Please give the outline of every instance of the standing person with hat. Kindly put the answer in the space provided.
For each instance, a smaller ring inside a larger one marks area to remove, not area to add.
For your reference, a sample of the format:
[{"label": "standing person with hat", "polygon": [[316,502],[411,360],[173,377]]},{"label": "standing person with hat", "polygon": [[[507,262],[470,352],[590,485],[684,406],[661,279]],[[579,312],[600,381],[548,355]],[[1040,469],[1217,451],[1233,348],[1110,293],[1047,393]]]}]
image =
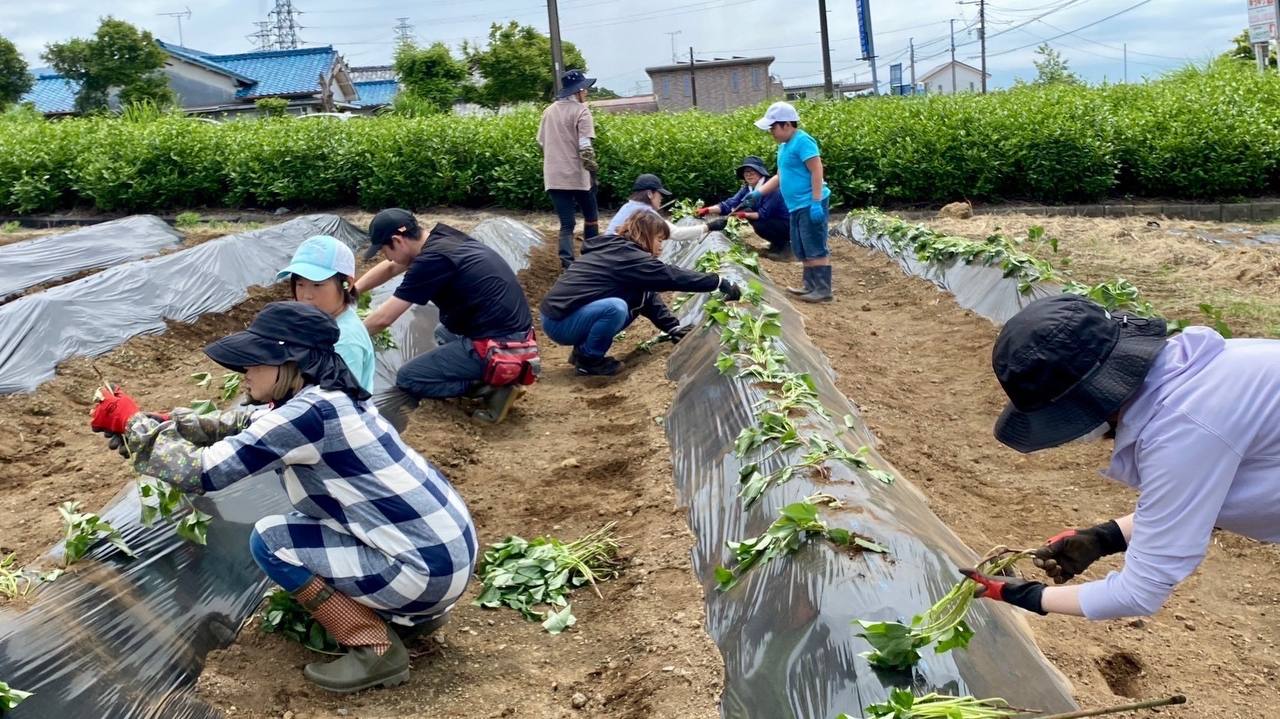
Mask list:
[{"label": "standing person with hat", "polygon": [[244,374],[247,396],[264,408],[251,420],[241,413],[201,414],[181,407],[168,416],[144,414],[131,397],[116,387],[91,412],[93,430],[122,437],[134,469],[194,495],[217,491],[258,473],[277,472],[295,511],[258,520],[249,538],[249,551],[269,578],[291,593],[348,652],[334,661],[307,664],[304,677],[326,690],[343,693],[404,682],[409,676],[409,656],[398,632],[441,625],[446,612],[461,598],[474,566],[477,550],[474,526],[466,505],[440,471],[407,445],[367,401],[369,397],[334,350],[340,332],[330,314],[300,302],[276,302],[264,308],[247,329],[207,345],[205,355],[227,369]]},{"label": "standing person with hat", "polygon": [[335,319],[341,333],[335,349],[364,389],[372,392],[375,372],[375,355],[371,338],[354,309],[359,300],[355,288],[355,259],[352,250],[336,238],[321,235],[309,238],[298,247],[289,265],[277,274],[277,280],[289,279],[293,298],[322,310]]},{"label": "standing person with hat", "polygon": [[[749,222],[754,232],[769,244],[767,257],[776,261],[789,261],[794,259],[790,246],[790,217],[781,193],[773,192],[762,196],[755,210],[740,210],[741,201],[752,191],[761,189],[770,177],[762,160],[755,156],[747,156],[736,170],[736,175],[744,183],[735,195],[717,204],[703,207],[698,210],[698,217],[704,217],[708,215],[726,217],[732,215]],[[708,225],[715,230],[714,222]]]},{"label": "standing person with hat", "polygon": [[[609,234],[617,234],[625,222],[636,212],[648,212],[661,217],[660,212],[664,199],[672,194],[657,176],[652,174],[640,174],[633,184],[633,191],[628,200],[613,217],[605,232]],[[669,229],[669,240],[677,242],[696,240],[706,234],[709,228],[704,223],[680,227],[664,219]]]},{"label": "standing person with hat", "polygon": [[799,127],[799,115],[793,106],[785,102],[776,102],[769,107],[763,117],[755,122],[756,127],[769,132],[778,145],[778,174],[766,181],[760,188],[747,193],[742,202],[743,208],[757,208],[765,195],[780,191],[789,214],[792,251],[803,264],[803,287],[786,289],[801,301],[812,303],[829,302],[833,299],[832,272],[828,242],[828,220],[830,191],[825,182],[825,172],[818,144],[813,137]]},{"label": "standing person with hat", "polygon": [[[438,347],[405,363],[397,374],[396,385],[414,404],[421,398],[440,399],[462,397],[483,401],[485,405],[471,416],[485,423],[501,422],[518,396],[521,385],[533,384],[540,365],[528,302],[511,267],[492,249],[459,230],[439,222],[427,235],[411,212],[396,207],[378,212],[369,225],[371,246],[365,255],[367,260],[380,252],[385,259],[356,281],[356,292],[370,291],[403,273],[403,278],[392,297],[369,313],[363,325],[372,336],[391,325],[414,304],[434,303],[439,310],[439,324],[434,332]],[[406,418],[394,416],[393,421],[400,430]]]},{"label": "standing person with hat", "polygon": [[[1103,556],[1124,552],[1124,568],[1102,579],[1068,587],[1006,577],[989,577],[962,570],[982,587],[984,595],[1040,614],[1055,613],[1102,619],[1153,614],[1203,560],[1215,527],[1269,543],[1280,539],[1280,340],[1226,339],[1208,327],[1192,327],[1167,340],[1165,321],[1109,312],[1083,297],[1063,295],[1034,301],[1006,324],[993,347],[993,368],[1010,401],[994,427],[996,438],[1024,454],[1077,441],[1115,440],[1108,476],[1139,491],[1135,513],[1092,527],[1062,531],[1036,550],[1034,563],[1059,585],[1075,577]],[[1234,588],[1231,578],[1220,579],[1229,597]]]},{"label": "standing person with hat", "polygon": [[597,80],[586,77],[582,71],[573,68],[562,75],[562,88],[556,100],[542,114],[537,140],[543,151],[544,188],[548,192],[560,222],[559,253],[562,270],[574,261],[573,235],[576,222],[576,209],[582,212],[584,220],[583,239],[590,239],[598,234],[598,211],[596,197],[598,164],[592,143],[595,137],[594,119],[586,101],[588,91]]}]

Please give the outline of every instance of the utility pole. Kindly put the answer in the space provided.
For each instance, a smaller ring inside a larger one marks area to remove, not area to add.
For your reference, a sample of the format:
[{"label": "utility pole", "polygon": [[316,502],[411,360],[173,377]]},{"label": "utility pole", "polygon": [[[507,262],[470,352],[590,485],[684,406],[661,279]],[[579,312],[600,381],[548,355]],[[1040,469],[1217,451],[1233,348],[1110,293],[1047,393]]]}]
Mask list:
[{"label": "utility pole", "polygon": [[957,90],[956,68],[955,65],[955,38],[954,27],[955,19],[950,19],[950,31],[951,83],[952,94],[956,94]]},{"label": "utility pole", "polygon": [[[1277,52],[1277,56],[1280,57],[1280,0],[1276,0],[1273,4],[1275,11],[1275,18],[1274,22],[1275,34],[1273,34],[1272,39],[1275,44]],[[1265,72],[1267,62],[1269,58],[1268,54],[1264,49],[1263,56],[1263,71]],[[1280,72],[1280,60],[1277,63],[1277,71]]]},{"label": "utility pole", "polygon": [[697,106],[696,79],[694,53],[691,45],[689,49],[690,86],[692,107],[696,108]]},{"label": "utility pole", "polygon": [[188,20],[192,17],[192,12],[188,6],[185,11],[181,12],[157,13],[161,16],[173,17],[177,22],[179,38],[179,45],[184,46],[182,27],[182,20],[185,16]]},{"label": "utility pole", "polygon": [[550,40],[552,56],[554,88],[557,97],[562,89],[562,75],[564,71],[559,21],[558,14],[557,0],[547,0],[549,23]]},{"label": "utility pole", "polygon": [[672,63],[677,64],[680,62],[676,47],[676,43],[675,38],[683,32],[678,30],[664,33],[668,35],[670,39],[672,56]]},{"label": "utility pole", "polygon": [[1124,70],[1123,74],[1124,80],[1124,84],[1128,84],[1128,74],[1127,70],[1128,66],[1127,55],[1127,42],[1123,43]]},{"label": "utility pole", "polygon": [[827,17],[826,0],[818,0],[818,6],[820,18],[821,49],[824,80],[824,96],[829,99],[833,97],[834,90],[830,57],[829,39]]},{"label": "utility pole", "polygon": [[909,38],[910,56],[910,75],[912,90],[912,94],[914,95],[916,91],[916,69],[914,43],[914,38]]},{"label": "utility pole", "polygon": [[981,63],[981,93],[987,94],[987,64],[986,41],[986,19],[985,8],[986,0],[968,0],[959,2],[956,4],[965,5],[978,5],[978,15]]}]

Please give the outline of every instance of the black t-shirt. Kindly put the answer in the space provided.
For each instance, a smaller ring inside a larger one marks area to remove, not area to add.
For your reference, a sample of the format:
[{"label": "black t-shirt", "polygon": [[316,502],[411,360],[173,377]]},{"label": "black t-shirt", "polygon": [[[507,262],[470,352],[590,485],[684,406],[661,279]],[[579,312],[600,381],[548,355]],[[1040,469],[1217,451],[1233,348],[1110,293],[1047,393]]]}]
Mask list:
[{"label": "black t-shirt", "polygon": [[416,304],[435,303],[439,310],[441,323],[451,332],[473,339],[501,337],[530,331],[532,318],[528,303],[512,269],[495,251],[461,231],[439,222],[431,231],[419,255],[414,259],[394,293],[394,297]]}]

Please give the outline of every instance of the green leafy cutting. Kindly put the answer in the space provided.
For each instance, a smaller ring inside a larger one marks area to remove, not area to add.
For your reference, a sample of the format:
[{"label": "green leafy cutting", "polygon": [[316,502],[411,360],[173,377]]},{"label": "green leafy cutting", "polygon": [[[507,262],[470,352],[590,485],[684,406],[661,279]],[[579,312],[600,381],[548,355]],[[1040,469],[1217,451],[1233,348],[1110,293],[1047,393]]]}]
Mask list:
[{"label": "green leafy cutting", "polygon": [[755,566],[767,563],[777,557],[795,552],[810,536],[821,536],[838,545],[882,553],[888,550],[871,540],[844,529],[830,528],[818,517],[818,506],[823,504],[838,507],[840,502],[830,495],[818,494],[781,508],[777,519],[759,536],[727,544],[736,561],[732,568],[720,566],[714,570],[719,591],[729,591]]},{"label": "green leafy cutting", "polygon": [[697,217],[697,211],[703,207],[704,203],[700,200],[695,201],[687,198],[678,200],[673,204],[670,213],[671,222],[676,223],[683,219],[691,217]]},{"label": "green leafy cutting", "polygon": [[25,596],[40,579],[16,565],[15,553],[11,553],[0,559],[0,596],[11,599]]},{"label": "green leafy cutting", "polygon": [[[915,665],[920,659],[919,651],[930,644],[936,644],[935,653],[941,654],[956,648],[966,648],[974,633],[965,620],[979,585],[971,580],[963,579],[924,613],[913,617],[909,625],[898,622],[875,622],[860,620],[854,620],[863,630],[858,636],[867,640],[873,649],[863,654],[872,665],[888,669],[905,670]],[[1001,547],[993,550],[978,566],[978,572],[988,575],[1000,575],[1010,571],[1017,562],[1030,557],[1030,552],[1020,552]]]},{"label": "green leafy cutting", "polygon": [[275,633],[297,642],[314,651],[325,654],[341,654],[341,647],[328,631],[288,592],[283,589],[277,589],[264,595],[268,603],[263,612],[260,626],[263,633]]},{"label": "green leafy cutting", "polygon": [[568,595],[574,589],[614,577],[618,572],[617,552],[620,546],[613,532],[615,524],[610,523],[570,544],[548,536],[527,540],[516,535],[490,546],[476,568],[482,582],[482,592],[472,604],[486,608],[511,607],[531,621],[541,621],[549,633],[556,634],[577,622],[569,607]]},{"label": "green leafy cutting", "polygon": [[866,458],[869,449],[865,445],[855,452],[851,452],[837,443],[817,435],[802,438],[797,444],[807,449],[798,463],[786,465],[767,474],[761,469],[760,462],[746,463],[738,470],[742,487],[739,494],[746,506],[752,505],[770,488],[786,483],[800,470],[813,471],[824,479],[830,478],[830,470],[826,462],[838,461],[852,468],[864,470],[882,482],[892,483],[893,477],[888,473],[872,468]]},{"label": "green leafy cutting", "polygon": [[[371,339],[374,349],[379,352],[398,348],[398,344],[394,340],[389,328],[385,328],[378,333],[372,336]],[[357,315],[362,321],[371,313],[372,296],[370,292],[364,292],[359,295],[356,309]]]},{"label": "green leafy cutting", "polygon": [[[870,705],[864,709],[863,719],[1001,719],[1022,713],[1009,707],[1006,701],[1000,698],[978,699],[971,696],[958,697],[932,693],[918,697],[906,689],[896,688],[891,690],[888,700],[884,703]],[[858,719],[846,714],[839,714],[836,719]]]},{"label": "green leafy cutting", "polygon": [[10,687],[7,683],[0,681],[0,715],[15,708],[26,699],[34,694],[31,692],[25,691]]},{"label": "green leafy cutting", "polygon": [[59,511],[64,523],[64,566],[69,566],[84,557],[92,546],[100,539],[105,539],[118,549],[130,557],[135,557],[133,552],[124,541],[119,531],[94,513],[80,511],[80,504],[77,500],[60,504]]}]

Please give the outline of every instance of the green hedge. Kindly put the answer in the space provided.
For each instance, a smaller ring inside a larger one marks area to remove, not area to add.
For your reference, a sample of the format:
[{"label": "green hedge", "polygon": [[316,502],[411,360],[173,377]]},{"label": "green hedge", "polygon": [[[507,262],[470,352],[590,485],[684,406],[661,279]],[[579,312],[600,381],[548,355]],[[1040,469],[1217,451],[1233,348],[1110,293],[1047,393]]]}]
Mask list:
[{"label": "green hedge", "polygon": [[[1204,69],[1188,68],[1150,84],[1103,87],[1024,87],[994,94],[873,99],[800,105],[804,125],[821,143],[829,180],[838,201],[845,205],[1015,199],[1061,202],[1124,195],[1211,199],[1260,194],[1280,183],[1280,78],[1260,75],[1240,63],[1220,62]],[[175,115],[148,120],[93,118],[48,122],[0,116],[0,211],[27,213],[90,205],[106,211],[146,211],[197,206],[316,207],[355,203],[364,207],[498,204],[510,208],[548,208],[541,180],[541,154],[535,140],[539,113],[526,110],[495,118],[381,117],[344,122],[283,118],[210,124]],[[677,195],[712,201],[735,190],[734,167],[746,153],[772,158],[774,143],[751,125],[761,107],[720,115],[698,113],[613,116],[597,113],[603,204],[619,204],[637,173],[657,172]]]}]

